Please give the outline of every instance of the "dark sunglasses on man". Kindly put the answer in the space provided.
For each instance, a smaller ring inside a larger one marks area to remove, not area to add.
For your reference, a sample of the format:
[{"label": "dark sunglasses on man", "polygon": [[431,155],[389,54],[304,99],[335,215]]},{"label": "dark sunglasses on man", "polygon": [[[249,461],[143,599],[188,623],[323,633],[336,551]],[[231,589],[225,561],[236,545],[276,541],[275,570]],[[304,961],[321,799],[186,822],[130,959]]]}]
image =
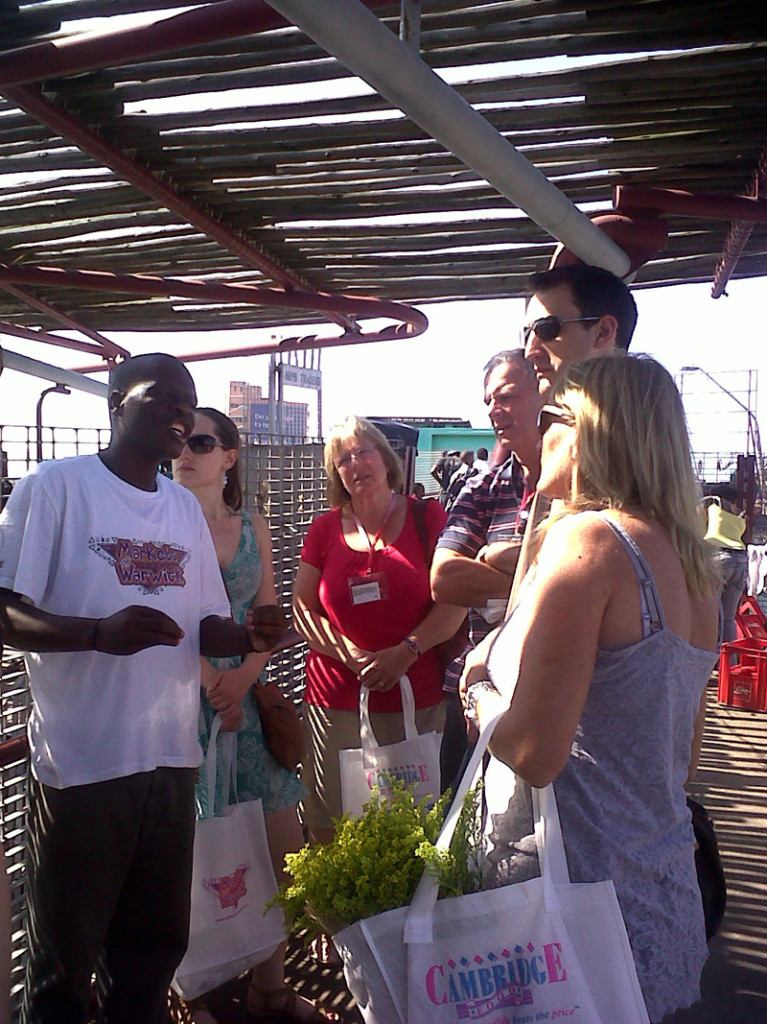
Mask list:
[{"label": "dark sunglasses on man", "polygon": [[576,317],[562,318],[554,315],[550,315],[534,321],[530,324],[524,325],[521,329],[522,342],[526,345],[532,332],[544,343],[553,341],[558,338],[561,333],[563,324],[573,322],[596,322],[602,317]]},{"label": "dark sunglasses on man", "polygon": [[542,438],[551,425],[555,423],[560,423],[569,426],[573,426],[575,422],[573,414],[568,410],[556,405],[546,404],[540,409],[537,422],[539,433]]}]

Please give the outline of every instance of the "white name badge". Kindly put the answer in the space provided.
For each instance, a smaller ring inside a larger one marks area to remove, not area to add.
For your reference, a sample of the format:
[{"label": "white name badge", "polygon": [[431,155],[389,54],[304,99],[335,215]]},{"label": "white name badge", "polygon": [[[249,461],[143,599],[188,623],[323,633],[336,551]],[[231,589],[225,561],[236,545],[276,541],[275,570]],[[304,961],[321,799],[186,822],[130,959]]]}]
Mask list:
[{"label": "white name badge", "polygon": [[378,572],[361,577],[349,578],[348,583],[350,596],[352,604],[356,606],[381,601],[387,599],[389,595],[385,574]]}]

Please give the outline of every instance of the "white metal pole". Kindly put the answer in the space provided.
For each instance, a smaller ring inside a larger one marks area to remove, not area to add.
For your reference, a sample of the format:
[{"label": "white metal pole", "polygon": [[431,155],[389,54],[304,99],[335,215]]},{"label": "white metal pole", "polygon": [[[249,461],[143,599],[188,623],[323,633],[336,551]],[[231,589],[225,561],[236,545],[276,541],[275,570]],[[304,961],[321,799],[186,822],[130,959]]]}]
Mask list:
[{"label": "white metal pole", "polygon": [[450,86],[436,74],[374,14],[356,0],[266,0],[273,7],[399,109],[550,234],[588,264],[602,267],[622,277],[629,273],[630,258]]},{"label": "white metal pole", "polygon": [[110,392],[107,384],[92,379],[75,371],[54,366],[3,348],[4,368],[15,370],[50,381],[63,384],[68,387],[106,398]]}]

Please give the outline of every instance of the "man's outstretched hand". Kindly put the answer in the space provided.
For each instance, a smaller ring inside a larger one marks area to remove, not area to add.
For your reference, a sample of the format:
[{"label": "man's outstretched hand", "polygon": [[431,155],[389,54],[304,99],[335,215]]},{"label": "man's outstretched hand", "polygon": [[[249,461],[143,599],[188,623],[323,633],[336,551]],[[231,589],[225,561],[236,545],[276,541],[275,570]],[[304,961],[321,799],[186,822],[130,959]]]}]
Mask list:
[{"label": "man's outstretched hand", "polygon": [[114,655],[130,655],[156,645],[177,646],[185,633],[174,620],[162,611],[144,606],[135,605],[126,607],[110,616],[96,620],[93,633],[93,648],[98,651]]},{"label": "man's outstretched hand", "polygon": [[257,605],[248,610],[246,618],[246,626],[253,650],[259,653],[265,653],[272,650],[285,635],[287,631],[287,620],[284,612],[279,605]]}]

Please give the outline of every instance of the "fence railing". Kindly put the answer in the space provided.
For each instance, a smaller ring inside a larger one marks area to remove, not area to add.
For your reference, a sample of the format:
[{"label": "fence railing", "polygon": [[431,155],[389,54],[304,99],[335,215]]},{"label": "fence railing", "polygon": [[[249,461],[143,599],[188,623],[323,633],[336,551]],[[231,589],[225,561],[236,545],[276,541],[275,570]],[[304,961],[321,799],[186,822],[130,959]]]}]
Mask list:
[{"label": "fence railing", "polygon": [[[245,509],[264,512],[271,529],[278,601],[288,611],[291,603],[293,581],[306,531],[313,518],[326,509],[322,445],[319,441],[287,446],[261,437],[256,444],[249,436],[242,437],[241,468]],[[14,1011],[17,1015],[27,950],[26,921],[26,818],[29,763],[26,742],[26,725],[31,701],[23,659],[14,651],[5,652],[0,695],[0,835],[4,847],[12,902],[12,978]],[[36,427],[0,426],[0,487],[6,499],[16,481],[37,464],[38,436]],[[66,428],[43,428],[42,451],[44,459],[94,453],[108,444],[109,430]],[[267,678],[278,683],[286,694],[299,701],[304,688],[305,644],[296,636],[290,643],[271,658],[267,666]]]}]

